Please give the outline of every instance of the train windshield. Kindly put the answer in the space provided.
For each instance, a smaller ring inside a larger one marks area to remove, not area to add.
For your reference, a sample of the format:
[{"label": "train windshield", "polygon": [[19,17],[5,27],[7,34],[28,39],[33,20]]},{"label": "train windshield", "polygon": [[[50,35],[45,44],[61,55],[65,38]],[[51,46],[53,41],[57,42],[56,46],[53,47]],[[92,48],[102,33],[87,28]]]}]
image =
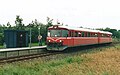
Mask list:
[{"label": "train windshield", "polygon": [[68,30],[49,30],[48,32],[48,36],[53,37],[67,37],[68,35]]}]

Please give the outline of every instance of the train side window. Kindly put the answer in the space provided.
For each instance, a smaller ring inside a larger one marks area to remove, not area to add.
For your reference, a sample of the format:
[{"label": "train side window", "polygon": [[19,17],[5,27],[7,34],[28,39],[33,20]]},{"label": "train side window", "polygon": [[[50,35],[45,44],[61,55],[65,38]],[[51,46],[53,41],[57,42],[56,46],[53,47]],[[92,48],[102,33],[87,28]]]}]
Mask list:
[{"label": "train side window", "polygon": [[75,37],[78,37],[80,35],[78,33],[80,32],[75,32]]},{"label": "train side window", "polygon": [[106,37],[109,37],[108,33],[107,35],[106,33]]},{"label": "train side window", "polygon": [[102,34],[102,37],[106,37],[106,34]]},{"label": "train side window", "polygon": [[103,37],[103,34],[100,35]]},{"label": "train side window", "polygon": [[108,34],[107,37],[111,37],[112,36]]},{"label": "train side window", "polygon": [[84,37],[87,37],[87,32],[84,32]]},{"label": "train side window", "polygon": [[103,34],[103,37],[105,37],[105,34]]},{"label": "train side window", "polygon": [[98,37],[98,35],[99,34],[95,33],[95,37]]},{"label": "train side window", "polygon": [[70,36],[73,37],[73,33],[74,32],[70,31]]},{"label": "train side window", "polygon": [[72,37],[74,37],[74,31],[72,31]]},{"label": "train side window", "polygon": [[62,37],[67,37],[68,35],[68,30],[62,30]]},{"label": "train side window", "polygon": [[94,37],[94,35],[95,34],[91,33],[91,37]]},{"label": "train side window", "polygon": [[108,33],[107,35],[106,33],[106,37],[109,37]]},{"label": "train side window", "polygon": [[78,32],[78,36],[81,37],[81,32]]},{"label": "train side window", "polygon": [[112,37],[110,34],[109,37]]},{"label": "train side window", "polygon": [[74,37],[74,32],[73,31],[69,32],[71,33],[71,37]]},{"label": "train side window", "polygon": [[85,33],[83,32],[82,32],[82,36],[83,38]]},{"label": "train side window", "polygon": [[90,32],[89,33],[88,31],[87,36],[90,37]]},{"label": "train side window", "polygon": [[103,35],[102,33],[102,37],[105,37],[104,33]]},{"label": "train side window", "polygon": [[106,37],[106,34],[104,34],[104,37]]}]

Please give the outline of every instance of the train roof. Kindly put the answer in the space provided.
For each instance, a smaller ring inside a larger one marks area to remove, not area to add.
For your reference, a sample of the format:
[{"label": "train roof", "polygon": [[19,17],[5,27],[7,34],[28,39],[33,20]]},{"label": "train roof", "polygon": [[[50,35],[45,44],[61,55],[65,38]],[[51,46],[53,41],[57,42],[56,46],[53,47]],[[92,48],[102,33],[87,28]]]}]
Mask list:
[{"label": "train roof", "polygon": [[110,32],[105,31],[95,30],[82,28],[75,27],[77,28],[68,26],[59,25],[55,25],[48,28],[53,28],[54,26],[58,26],[58,28],[64,28],[70,30],[82,31],[89,32],[100,33],[107,34],[111,34],[112,36],[112,33]]}]

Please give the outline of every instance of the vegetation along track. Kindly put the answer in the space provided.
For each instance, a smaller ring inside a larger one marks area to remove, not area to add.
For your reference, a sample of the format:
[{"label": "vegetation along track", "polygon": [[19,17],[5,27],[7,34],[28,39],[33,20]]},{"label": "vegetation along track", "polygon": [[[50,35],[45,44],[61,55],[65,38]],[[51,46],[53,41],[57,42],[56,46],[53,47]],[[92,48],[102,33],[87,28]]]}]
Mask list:
[{"label": "vegetation along track", "polygon": [[25,55],[13,57],[4,58],[0,59],[0,63],[10,63],[14,62],[19,61],[27,60],[35,58],[48,56],[58,54],[61,52],[51,52],[53,53],[49,52],[40,52],[42,53],[35,54]]},{"label": "vegetation along track", "polygon": [[[18,61],[22,61],[31,59],[36,58],[48,56],[54,55],[62,53],[65,53],[76,52],[72,49],[74,48],[68,48],[67,51],[60,52],[56,52],[52,51],[53,52],[47,52],[49,51],[42,52],[35,54],[24,55],[13,57],[2,58],[0,59],[0,63],[10,63]],[[107,46],[113,46],[120,43],[120,42],[114,42],[109,45],[107,44],[98,45],[96,46],[94,45],[85,47],[87,46],[80,47],[76,47],[78,48],[77,52],[78,51],[80,50],[78,49],[82,50],[94,48],[97,48]]]}]

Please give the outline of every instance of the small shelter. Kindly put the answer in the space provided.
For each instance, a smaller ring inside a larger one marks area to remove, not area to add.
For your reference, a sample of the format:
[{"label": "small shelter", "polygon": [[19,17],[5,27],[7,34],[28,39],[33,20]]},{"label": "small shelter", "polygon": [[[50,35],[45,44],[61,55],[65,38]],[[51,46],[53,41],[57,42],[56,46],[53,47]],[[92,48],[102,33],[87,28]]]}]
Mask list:
[{"label": "small shelter", "polygon": [[28,47],[28,31],[20,30],[4,30],[4,37],[6,48],[13,48],[24,47]]}]

